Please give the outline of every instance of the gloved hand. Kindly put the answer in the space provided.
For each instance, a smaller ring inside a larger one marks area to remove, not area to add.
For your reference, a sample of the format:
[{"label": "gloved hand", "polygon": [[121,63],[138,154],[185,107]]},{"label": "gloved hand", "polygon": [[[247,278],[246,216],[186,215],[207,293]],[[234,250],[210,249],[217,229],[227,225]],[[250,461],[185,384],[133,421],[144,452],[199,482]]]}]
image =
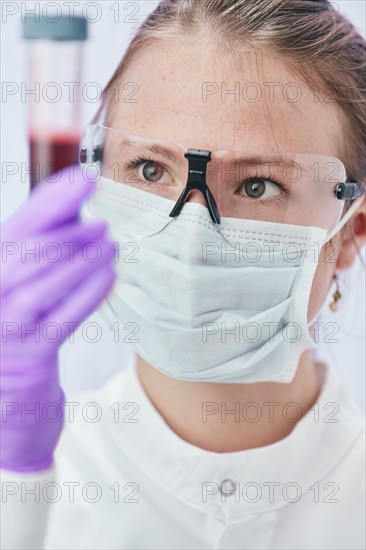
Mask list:
[{"label": "gloved hand", "polygon": [[58,362],[58,348],[72,333],[74,328],[90,314],[109,291],[115,277],[112,264],[115,250],[114,244],[106,235],[107,224],[101,220],[85,222],[80,219],[79,212],[82,203],[95,187],[95,183],[84,178],[80,170],[74,170],[74,182],[69,181],[71,171],[67,167],[57,183],[42,182],[18,211],[1,226],[2,255],[1,296],[1,362],[0,366],[2,411],[0,449],[0,467],[13,471],[34,471],[46,469],[53,464],[53,454],[63,427],[65,397],[59,383]]}]

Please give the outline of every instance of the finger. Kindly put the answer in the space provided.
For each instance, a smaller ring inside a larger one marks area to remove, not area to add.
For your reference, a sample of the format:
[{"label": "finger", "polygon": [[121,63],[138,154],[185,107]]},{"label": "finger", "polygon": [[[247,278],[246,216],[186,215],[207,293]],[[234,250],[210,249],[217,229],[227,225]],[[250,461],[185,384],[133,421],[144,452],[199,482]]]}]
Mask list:
[{"label": "finger", "polygon": [[93,245],[92,252],[88,252],[88,256],[84,254],[84,250],[79,251],[75,257],[75,262],[70,262],[66,261],[57,265],[57,268],[45,272],[42,278],[38,278],[34,280],[28,285],[24,286],[12,293],[8,295],[9,304],[8,309],[12,309],[13,321],[19,319],[25,321],[37,319],[53,308],[56,303],[62,299],[76,300],[79,298],[75,294],[75,289],[83,279],[93,274],[100,266],[112,261],[115,251],[114,244],[110,241],[106,239],[101,239],[92,243],[87,243]]},{"label": "finger", "polygon": [[[57,304],[53,311],[42,319],[42,324],[54,322],[63,327],[68,327],[83,321],[95,310],[98,305],[106,296],[111,289],[115,280],[116,275],[112,267],[108,264],[101,267],[95,272],[87,278],[80,282],[78,286],[74,288],[75,294],[78,300],[64,300]],[[66,337],[69,333],[67,331]]]},{"label": "finger", "polygon": [[4,223],[4,233],[7,237],[15,239],[20,236],[23,236],[41,232],[55,228],[71,220],[78,218],[79,212],[82,204],[92,192],[95,188],[95,181],[86,177],[83,173],[80,168],[72,167],[68,167],[59,172],[60,179],[55,182],[43,182],[36,187],[27,200],[15,214]]},{"label": "finger", "polygon": [[4,296],[10,291],[21,285],[29,283],[36,278],[43,278],[45,271],[56,269],[55,264],[59,265],[65,261],[73,262],[77,252],[89,242],[97,240],[106,234],[108,226],[103,220],[97,220],[90,222],[75,222],[62,227],[35,238],[17,242],[2,242],[2,276],[1,295]]}]

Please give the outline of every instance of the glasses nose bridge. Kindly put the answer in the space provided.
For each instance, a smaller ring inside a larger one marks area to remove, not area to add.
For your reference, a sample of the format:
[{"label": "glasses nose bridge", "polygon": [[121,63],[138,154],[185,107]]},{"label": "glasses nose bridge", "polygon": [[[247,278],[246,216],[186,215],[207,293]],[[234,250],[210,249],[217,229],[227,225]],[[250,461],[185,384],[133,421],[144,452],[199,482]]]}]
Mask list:
[{"label": "glasses nose bridge", "polygon": [[220,223],[220,214],[214,198],[206,182],[206,170],[207,164],[211,159],[211,152],[206,150],[188,149],[184,156],[188,161],[188,177],[186,185],[169,215],[172,217],[178,216],[186,200],[192,200],[193,193],[193,202],[199,203],[207,206],[211,218],[214,223]]},{"label": "glasses nose bridge", "polygon": [[202,191],[206,185],[212,194],[219,210],[220,210],[220,197],[222,200],[222,190],[219,189],[220,184],[222,159],[211,158],[207,165],[204,177],[204,185],[199,185],[196,187],[190,189],[186,197],[185,202],[191,202],[200,204],[207,207],[207,200]]}]

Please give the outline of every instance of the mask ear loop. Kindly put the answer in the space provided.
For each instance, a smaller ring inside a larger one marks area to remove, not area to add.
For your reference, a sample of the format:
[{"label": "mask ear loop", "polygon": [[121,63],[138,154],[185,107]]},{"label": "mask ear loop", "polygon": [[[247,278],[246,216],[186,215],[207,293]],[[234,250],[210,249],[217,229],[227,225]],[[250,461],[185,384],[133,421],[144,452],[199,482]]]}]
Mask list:
[{"label": "mask ear loop", "polygon": [[358,209],[364,200],[364,199],[363,195],[357,199],[356,200],[339,222],[327,235],[325,241],[323,242],[323,246],[333,238],[344,226],[350,219]]},{"label": "mask ear loop", "polygon": [[[363,195],[356,200],[339,222],[327,235],[322,245],[323,246],[333,238],[345,225],[351,218],[355,213],[364,200]],[[318,316],[320,312],[320,310],[313,318],[312,320],[308,322],[308,328],[314,323]]]}]

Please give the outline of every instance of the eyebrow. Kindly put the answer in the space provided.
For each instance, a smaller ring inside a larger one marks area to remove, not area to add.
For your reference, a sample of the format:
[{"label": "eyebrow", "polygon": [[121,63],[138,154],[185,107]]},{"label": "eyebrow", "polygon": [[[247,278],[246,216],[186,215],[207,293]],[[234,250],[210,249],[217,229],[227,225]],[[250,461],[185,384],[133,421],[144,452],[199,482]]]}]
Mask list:
[{"label": "eyebrow", "polygon": [[270,165],[275,163],[280,165],[284,164],[285,165],[292,164],[300,167],[301,171],[307,174],[309,170],[306,166],[306,164],[296,161],[295,158],[297,154],[292,154],[290,153],[283,157],[283,153],[272,153],[264,154],[259,153],[257,154],[250,154],[250,156],[246,156],[240,157],[226,161],[229,163],[235,163],[246,166],[252,164],[262,166],[268,164]]},{"label": "eyebrow", "polygon": [[138,152],[145,152],[147,151],[161,156],[172,162],[179,164],[182,164],[183,156],[179,157],[173,150],[163,146],[159,144],[154,144],[150,145],[141,143],[134,141],[129,138],[125,138],[120,142],[120,146],[125,145]]},{"label": "eyebrow", "polygon": [[[173,150],[158,143],[150,145],[125,137],[119,144],[120,146],[124,145],[134,150],[138,153],[148,152],[159,155],[176,164],[182,164],[184,157],[177,154]],[[249,156],[245,156],[229,160],[230,163],[237,163],[246,165],[249,164],[258,164],[262,165],[275,162],[285,163],[283,164],[292,163],[299,164],[292,158],[291,160],[291,154],[284,156],[279,153],[270,153],[263,155],[263,153],[253,154],[252,152]],[[215,159],[215,153],[213,153],[212,164],[218,161],[222,162],[222,159]],[[308,170],[301,164],[301,167],[307,174]]]},{"label": "eyebrow", "polygon": [[280,152],[279,154],[274,153],[262,154],[264,153],[252,154],[246,157],[244,153],[242,157],[238,157],[230,160],[230,162],[237,162],[249,164],[252,163],[259,163],[263,164],[275,161],[285,163],[290,162],[295,163],[294,159],[288,156],[282,156]]}]

